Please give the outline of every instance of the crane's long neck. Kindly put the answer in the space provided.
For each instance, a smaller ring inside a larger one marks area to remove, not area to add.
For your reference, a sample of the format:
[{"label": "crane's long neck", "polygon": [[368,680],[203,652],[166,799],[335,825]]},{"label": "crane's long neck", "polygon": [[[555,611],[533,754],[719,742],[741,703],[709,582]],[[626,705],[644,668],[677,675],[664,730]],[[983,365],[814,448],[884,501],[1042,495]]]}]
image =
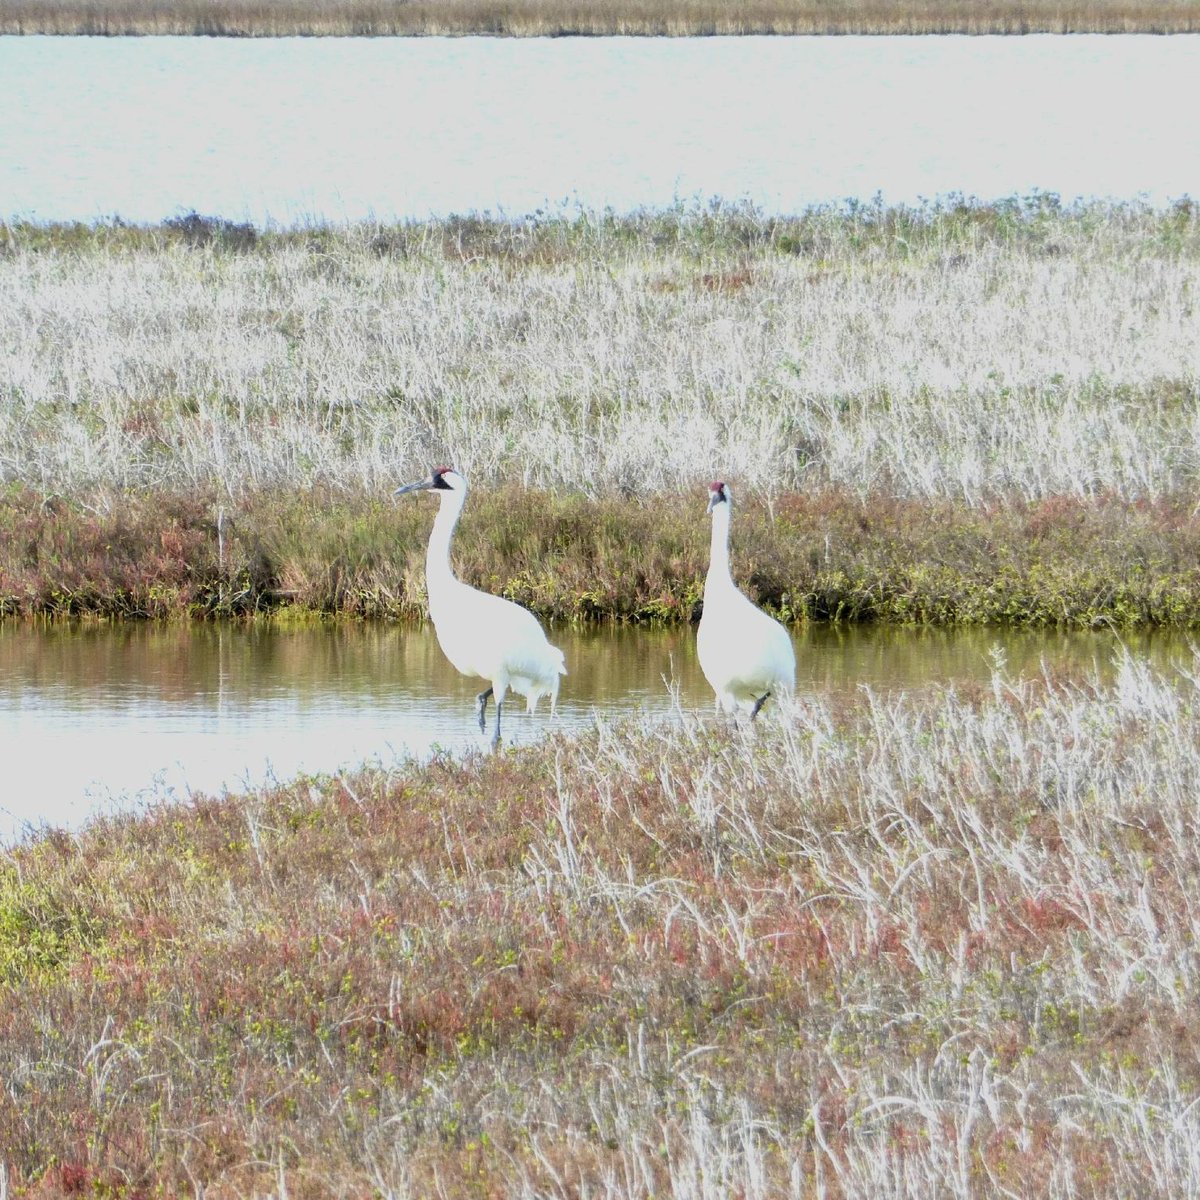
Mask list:
[{"label": "crane's long neck", "polygon": [[449,554],[451,539],[464,505],[466,493],[461,491],[443,491],[439,497],[439,510],[428,541],[426,564],[426,581],[431,610],[450,587],[457,583],[451,568]]},{"label": "crane's long neck", "polygon": [[705,585],[706,592],[713,587],[734,587],[730,567],[729,540],[731,513],[731,504],[727,502],[720,502],[712,509],[711,524],[710,562]]}]

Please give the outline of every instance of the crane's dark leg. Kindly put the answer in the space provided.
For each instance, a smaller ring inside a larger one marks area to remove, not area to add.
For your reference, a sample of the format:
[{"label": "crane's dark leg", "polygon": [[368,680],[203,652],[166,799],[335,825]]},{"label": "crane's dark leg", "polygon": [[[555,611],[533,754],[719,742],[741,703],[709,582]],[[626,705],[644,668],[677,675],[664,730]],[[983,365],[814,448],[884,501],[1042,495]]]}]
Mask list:
[{"label": "crane's dark leg", "polygon": [[491,742],[493,748],[499,744],[500,736],[502,701],[497,701],[495,706],[496,710],[495,722],[493,734]]},{"label": "crane's dark leg", "polygon": [[490,687],[476,696],[476,714],[481,732],[486,732],[486,721],[485,716],[488,698],[493,695],[493,688],[489,686]]},{"label": "crane's dark leg", "polygon": [[754,720],[765,703],[772,694],[769,690],[756,701],[752,710],[750,719]]}]

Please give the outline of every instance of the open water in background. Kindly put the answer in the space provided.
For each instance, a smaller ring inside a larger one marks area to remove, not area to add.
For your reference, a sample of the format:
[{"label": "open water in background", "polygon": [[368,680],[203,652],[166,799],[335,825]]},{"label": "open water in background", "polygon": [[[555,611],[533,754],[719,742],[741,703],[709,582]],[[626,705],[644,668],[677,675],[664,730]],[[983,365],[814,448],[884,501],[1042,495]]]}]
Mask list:
[{"label": "open water in background", "polygon": [[957,193],[991,199],[1038,190],[1073,197],[1144,198],[1159,206],[1200,188],[1200,36],[1012,36],[479,39],[0,37],[0,218],[155,221],[188,212],[280,225],[486,212],[514,217],[574,206],[622,211],[718,197],[784,213],[852,198],[910,202]]},{"label": "open water in background", "polygon": [[[11,841],[26,824],[77,827],[93,813],[206,792],[238,791],[298,775],[427,756],[439,747],[453,753],[488,749],[473,720],[473,702],[482,683],[460,677],[442,656],[430,626],[348,623],[289,631],[224,625],[42,625],[0,621],[0,843]],[[796,634],[798,694],[813,698],[848,695],[865,686],[881,692],[989,682],[1000,658],[1009,677],[1036,676],[1044,667],[1110,674],[1120,642],[1113,634],[813,627]],[[520,698],[506,705],[503,727],[506,744],[529,742],[549,729],[580,730],[600,719],[668,718],[676,707],[710,715],[714,700],[695,659],[695,630],[616,629],[587,632],[555,627],[550,638],[566,652],[568,666],[555,722],[549,723],[547,703],[530,719]],[[1190,642],[1183,636],[1158,634],[1128,638],[1125,644],[1163,669],[1195,668]]]}]

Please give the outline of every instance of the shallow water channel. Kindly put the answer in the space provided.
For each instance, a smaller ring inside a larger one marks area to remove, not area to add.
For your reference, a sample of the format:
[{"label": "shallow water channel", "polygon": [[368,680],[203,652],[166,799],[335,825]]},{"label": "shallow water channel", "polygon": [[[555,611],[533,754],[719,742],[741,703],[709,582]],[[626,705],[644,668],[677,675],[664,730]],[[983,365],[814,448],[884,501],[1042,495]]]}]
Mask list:
[{"label": "shallow water channel", "polygon": [[[240,790],[305,772],[325,773],[367,762],[388,764],[441,747],[455,753],[486,746],[471,718],[477,683],[460,678],[442,657],[429,626],[345,624],[296,630],[213,626],[42,626],[0,622],[0,841],[9,841],[28,824],[78,825],[92,813],[205,792]],[[999,652],[1010,675],[1037,674],[1044,664],[1109,670],[1117,641],[1110,633],[1083,634],[816,628],[796,634],[799,691],[812,697],[867,688],[912,690],[938,682],[987,680]],[[565,650],[569,667],[553,727],[544,708],[531,720],[520,702],[506,707],[505,742],[527,742],[550,727],[570,730],[641,713],[664,718],[672,712],[674,690],[683,709],[711,712],[712,695],[698,669],[693,630],[652,631],[623,629],[588,632],[557,628],[551,639]],[[1185,637],[1156,635],[1133,638],[1127,644],[1165,668],[1193,659]]]}]

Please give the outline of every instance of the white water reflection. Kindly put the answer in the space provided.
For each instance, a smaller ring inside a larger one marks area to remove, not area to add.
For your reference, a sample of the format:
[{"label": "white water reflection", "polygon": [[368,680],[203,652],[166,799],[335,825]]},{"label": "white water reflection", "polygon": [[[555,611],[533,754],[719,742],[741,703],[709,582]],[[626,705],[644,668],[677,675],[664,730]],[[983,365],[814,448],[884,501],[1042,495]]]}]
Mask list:
[{"label": "white water reflection", "polygon": [[[294,631],[213,626],[42,627],[0,623],[0,841],[10,841],[25,824],[77,826],[95,812],[206,792],[238,791],[277,779],[427,755],[437,746],[457,754],[487,747],[471,718],[477,683],[460,678],[442,657],[428,627],[352,625]],[[1000,649],[1010,674],[1037,674],[1043,664],[1107,670],[1117,641],[1110,635],[814,629],[796,637],[800,695],[823,696],[860,688],[913,689],[935,682],[988,680]],[[610,719],[641,714],[660,718],[672,712],[672,685],[683,707],[710,713],[713,698],[696,665],[693,630],[579,632],[555,628],[552,640],[565,649],[569,668],[554,729],[584,729],[598,712]],[[527,742],[550,728],[545,709],[532,720],[514,703],[505,717],[505,743]],[[1160,664],[1193,660],[1186,638],[1141,638],[1133,647]]]},{"label": "white water reflection", "polygon": [[0,216],[94,220],[108,215],[149,222],[186,211],[283,224],[486,211],[517,216],[569,202],[589,209],[655,207],[717,196],[787,213],[852,197],[911,202],[956,192],[988,199],[1036,190],[1165,202],[1195,191],[1200,174],[1200,123],[1191,119],[1200,77],[1200,36],[1019,36],[502,39],[484,38],[279,39],[0,37]]},{"label": "white water reflection", "polygon": [[[94,812],[205,792],[239,790],[294,776],[428,755],[439,747],[460,754],[489,745],[472,720],[474,696],[482,684],[460,678],[444,660],[428,627],[356,626],[289,631],[217,627],[42,627],[0,624],[0,760],[5,766],[0,808],[0,841],[26,823],[77,826]],[[507,704],[503,725],[505,744],[525,743],[548,728],[575,729],[591,723],[594,704],[618,712],[669,711],[670,695],[661,675],[674,675],[675,635],[651,636],[654,652],[650,657],[606,654],[600,641],[557,630],[554,640],[567,649],[573,673],[551,726],[546,702],[532,719],[520,702]]]}]

